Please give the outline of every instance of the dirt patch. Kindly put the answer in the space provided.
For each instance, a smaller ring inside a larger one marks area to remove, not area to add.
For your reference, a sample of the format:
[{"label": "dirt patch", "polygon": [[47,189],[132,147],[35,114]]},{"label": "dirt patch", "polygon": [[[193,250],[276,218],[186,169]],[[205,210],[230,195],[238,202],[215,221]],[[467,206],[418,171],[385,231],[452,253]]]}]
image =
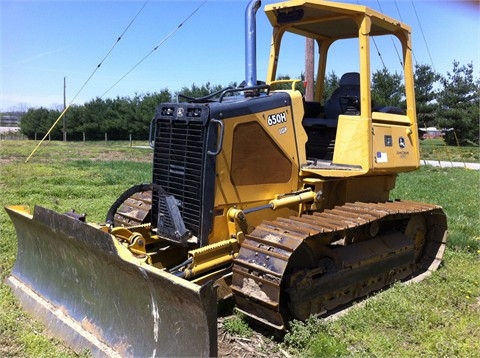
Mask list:
[{"label": "dirt patch", "polygon": [[25,158],[17,157],[0,157],[0,164],[10,164],[22,161],[23,160],[24,162]]},{"label": "dirt patch", "polygon": [[242,291],[245,295],[253,297],[263,301],[271,301],[267,295],[266,294],[261,288],[257,282],[251,278],[244,278],[243,281],[242,287]]}]

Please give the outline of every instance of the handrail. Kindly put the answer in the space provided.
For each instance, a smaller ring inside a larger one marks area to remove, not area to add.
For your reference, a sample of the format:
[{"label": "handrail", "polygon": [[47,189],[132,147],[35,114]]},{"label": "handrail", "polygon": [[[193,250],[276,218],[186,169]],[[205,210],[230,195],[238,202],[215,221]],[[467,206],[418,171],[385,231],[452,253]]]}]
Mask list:
[{"label": "handrail", "polygon": [[220,128],[220,134],[218,142],[216,151],[212,151],[208,150],[207,153],[208,155],[217,156],[221,151],[223,145],[224,131],[224,125],[223,121],[212,118],[211,121],[211,123],[213,123],[217,124]]},{"label": "handrail", "polygon": [[276,80],[269,83],[270,86],[278,84],[280,84],[292,82],[292,90],[296,90],[296,88],[295,88],[297,83],[301,83],[302,81],[299,79],[286,79],[284,80]]}]

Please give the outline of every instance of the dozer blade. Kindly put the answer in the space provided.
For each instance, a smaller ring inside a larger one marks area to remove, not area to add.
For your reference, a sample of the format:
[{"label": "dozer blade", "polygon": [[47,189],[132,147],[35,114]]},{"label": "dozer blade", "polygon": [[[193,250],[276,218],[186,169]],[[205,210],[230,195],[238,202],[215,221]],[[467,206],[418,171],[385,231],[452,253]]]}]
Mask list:
[{"label": "dozer blade", "polygon": [[18,238],[18,256],[11,275],[7,280],[25,309],[44,322],[53,335],[65,341],[75,350],[91,349],[93,356],[143,357],[168,356],[215,356],[217,352],[217,328],[216,293],[212,283],[199,286],[153,267],[136,258],[111,235],[88,224],[37,206],[34,210],[33,216],[18,207],[6,208],[15,227]]}]

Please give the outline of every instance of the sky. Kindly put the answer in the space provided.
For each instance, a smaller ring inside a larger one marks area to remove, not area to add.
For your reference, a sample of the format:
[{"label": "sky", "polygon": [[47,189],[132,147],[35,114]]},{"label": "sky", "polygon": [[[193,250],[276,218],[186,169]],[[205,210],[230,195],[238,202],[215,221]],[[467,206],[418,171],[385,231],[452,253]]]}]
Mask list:
[{"label": "sky", "polygon": [[[232,0],[203,0],[193,1],[139,0],[133,1],[111,0],[96,1],[86,0],[0,0],[0,111],[11,111],[42,107],[51,108],[63,108],[64,83],[67,103],[82,104],[96,98],[132,97],[136,95],[158,92],[164,89],[174,92],[191,85],[240,83],[245,77],[244,13],[248,1]],[[453,69],[453,60],[463,65],[473,63],[475,79],[480,77],[480,1],[444,0],[343,0],[347,3],[366,5],[412,26],[414,62],[428,65],[444,76]],[[264,79],[267,71],[271,33],[271,27],[263,11],[264,6],[278,1],[264,0],[257,14],[257,79]],[[291,49],[280,62],[279,73],[296,77],[304,71],[304,42],[291,44]],[[389,38],[375,43],[381,55],[371,56],[375,66],[380,69],[383,61],[391,72],[399,71],[398,46]],[[329,70],[339,75],[355,69],[351,63],[351,57],[339,48],[329,60]]]}]

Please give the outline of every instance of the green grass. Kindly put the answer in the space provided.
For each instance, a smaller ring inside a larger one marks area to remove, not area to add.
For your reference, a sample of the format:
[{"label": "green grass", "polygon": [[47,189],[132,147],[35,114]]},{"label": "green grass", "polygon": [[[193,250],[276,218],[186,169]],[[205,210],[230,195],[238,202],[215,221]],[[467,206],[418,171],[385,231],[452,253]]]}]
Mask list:
[{"label": "green grass", "polygon": [[229,318],[224,321],[224,326],[225,330],[231,334],[236,335],[243,337],[251,337],[253,333],[252,329],[249,325],[243,314],[237,311],[236,314]]},{"label": "green grass", "polygon": [[401,174],[391,195],[392,199],[399,198],[437,204],[443,207],[448,217],[449,237],[443,264],[431,277],[417,284],[398,284],[355,307],[343,317],[333,322],[312,318],[305,323],[295,322],[283,342],[293,355],[309,357],[329,357],[333,356],[372,357],[479,357],[480,347],[480,172],[466,169],[445,169],[430,167],[423,167],[415,172]]},{"label": "green grass", "polygon": [[444,139],[426,139],[421,141],[420,144],[421,158],[427,160],[445,161],[462,162],[480,162],[480,147],[469,147],[447,146],[443,140]]},{"label": "green grass", "polygon": [[151,157],[152,151],[148,149],[136,148],[140,146],[146,146],[149,144],[144,141],[132,141],[132,143],[125,141],[112,141],[105,143],[104,141],[90,142],[73,142],[45,141],[38,147],[39,141],[22,141],[0,141],[0,160],[9,161],[24,162],[30,157],[28,162],[34,164],[48,162],[75,160],[116,160],[151,162]]},{"label": "green grass", "polygon": [[365,356],[394,357],[477,357],[480,350],[480,268],[478,255],[470,253],[447,251],[444,266],[427,280],[417,284],[396,284],[388,290],[354,307],[344,316],[335,321],[322,321],[312,318],[305,323],[296,322],[292,330],[285,338],[285,342],[295,356],[321,357],[326,356],[342,356],[361,357]]},{"label": "green grass", "polygon": [[[449,237],[444,263],[438,271],[422,283],[407,285],[399,284],[358,305],[337,321],[328,321],[312,318],[305,323],[296,322],[280,344],[294,356],[317,357],[334,356],[377,357],[478,357],[480,334],[480,172],[458,168],[452,169],[423,167],[416,172],[401,174],[390,197],[440,204],[448,215]],[[109,207],[122,191],[134,184],[150,181],[152,153],[150,149],[132,148],[128,142],[65,143],[49,142],[25,164],[25,160],[38,143],[31,141],[1,141],[0,146],[0,206],[16,204],[41,205],[62,212],[75,208],[77,212],[87,212],[89,221],[102,222]],[[42,325],[23,312],[4,280],[8,277],[16,257],[16,235],[5,211],[0,209],[0,357],[79,357],[60,342],[47,336]],[[248,336],[251,332],[244,319],[240,317],[225,323],[230,332]],[[83,352],[80,356],[88,356],[88,352]]]},{"label": "green grass", "polygon": [[[57,340],[47,337],[43,327],[22,311],[9,288],[4,282],[13,266],[17,250],[15,232],[3,207],[7,205],[41,205],[63,213],[73,208],[78,212],[86,212],[89,221],[103,222],[108,208],[121,193],[132,185],[151,181],[151,149],[131,148],[129,142],[120,142],[74,143],[50,142],[34,155],[27,164],[25,160],[35,147],[36,143],[29,141],[2,141],[0,145],[0,207],[0,285],[0,357],[79,357]],[[79,356],[89,356],[87,351]]]},{"label": "green grass", "polygon": [[480,249],[480,172],[461,168],[453,168],[445,169],[433,167],[422,167],[419,171],[408,173],[400,174],[395,188],[390,195],[391,199],[399,198],[436,204],[442,206],[447,215],[449,228],[449,236],[448,247],[475,252]]}]

